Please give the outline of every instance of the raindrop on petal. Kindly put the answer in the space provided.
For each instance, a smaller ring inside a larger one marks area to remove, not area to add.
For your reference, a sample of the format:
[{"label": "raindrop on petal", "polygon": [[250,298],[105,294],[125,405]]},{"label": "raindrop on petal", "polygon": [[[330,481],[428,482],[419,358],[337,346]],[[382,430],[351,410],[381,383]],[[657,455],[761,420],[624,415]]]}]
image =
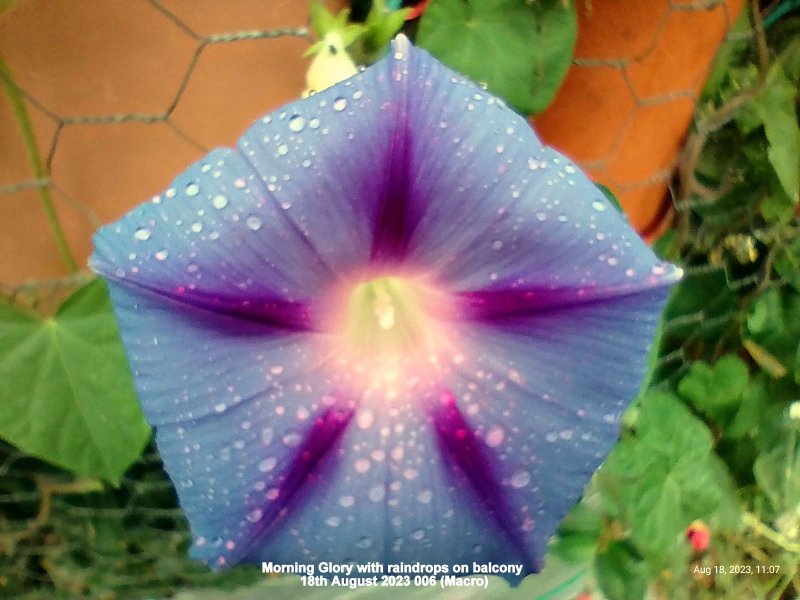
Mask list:
[{"label": "raindrop on petal", "polygon": [[255,216],[251,216],[247,217],[246,222],[247,227],[252,230],[256,231],[260,229],[262,225],[261,219]]},{"label": "raindrop on petal", "polygon": [[513,473],[510,479],[511,486],[518,489],[527,486],[530,482],[530,475],[527,471],[523,470],[518,470]]},{"label": "raindrop on petal", "polygon": [[486,444],[490,447],[494,448],[500,445],[503,441],[505,437],[505,433],[502,427],[496,425],[491,427],[487,433],[485,438]]},{"label": "raindrop on petal", "polygon": [[264,472],[268,472],[272,470],[277,464],[277,459],[274,457],[267,457],[259,463],[258,467],[259,471]]}]

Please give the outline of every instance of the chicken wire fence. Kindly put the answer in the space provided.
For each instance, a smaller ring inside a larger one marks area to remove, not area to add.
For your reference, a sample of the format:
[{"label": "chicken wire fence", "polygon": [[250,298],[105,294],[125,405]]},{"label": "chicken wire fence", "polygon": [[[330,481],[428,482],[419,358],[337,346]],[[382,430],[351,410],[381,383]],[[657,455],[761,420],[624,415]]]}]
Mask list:
[{"label": "chicken wire fence", "polygon": [[[0,442],[0,597],[7,598],[90,597],[100,599],[167,597],[187,587],[227,588],[262,578],[256,567],[238,567],[224,573],[214,573],[186,557],[191,538],[172,485],[152,444],[128,471],[117,489],[73,476]],[[37,141],[38,158],[29,156],[33,176],[0,182],[0,204],[22,194],[52,195],[78,207],[91,230],[103,219],[53,171],[60,154],[69,150],[62,142],[74,129],[93,128],[94,136],[103,136],[102,128],[135,122],[149,127],[166,126],[191,145],[196,158],[206,151],[208,144],[198,139],[175,117],[203,57],[211,48],[222,47],[236,60],[235,46],[255,41],[287,38],[310,39],[306,25],[260,29],[198,33],[186,19],[168,6],[181,3],[144,0],[115,6],[123,14],[134,4],[150,7],[152,20],[166,20],[194,44],[175,91],[163,110],[79,115],[55,111],[17,79],[13,71],[4,73],[5,84],[18,94],[26,109],[49,121],[49,137]],[[666,346],[658,365],[673,372],[686,370],[691,359],[712,354],[708,331],[723,332],[738,325],[739,310],[734,304],[720,311],[718,296],[666,320],[664,329],[667,340],[671,331],[690,332],[681,336],[679,345]],[[767,267],[742,255],[734,242],[721,243],[713,261],[697,260],[688,265],[686,278],[716,279],[737,296],[764,286]],[[0,293],[14,302],[49,314],[70,291],[91,277],[81,271],[76,275],[25,282],[3,281],[7,275],[0,272]],[[696,198],[676,200],[678,215],[690,215],[708,201]],[[679,254],[690,262],[694,252],[698,256],[690,234],[680,241]],[[746,237],[742,244],[758,243],[758,234],[740,234],[752,226],[741,222],[730,234]],[[3,146],[21,142],[15,131],[2,131]],[[708,3],[677,3],[673,10],[704,9]],[[301,21],[306,19],[305,2],[294,2]],[[14,28],[13,12],[1,26]],[[155,192],[167,182],[155,180],[150,183]],[[54,55],[50,69],[59,70],[59,58]],[[692,89],[676,95],[693,97]],[[258,114],[244,115],[245,124]],[[130,207],[143,198],[129,198]],[[775,280],[765,285],[781,285]],[[261,51],[271,52],[268,44]]]}]

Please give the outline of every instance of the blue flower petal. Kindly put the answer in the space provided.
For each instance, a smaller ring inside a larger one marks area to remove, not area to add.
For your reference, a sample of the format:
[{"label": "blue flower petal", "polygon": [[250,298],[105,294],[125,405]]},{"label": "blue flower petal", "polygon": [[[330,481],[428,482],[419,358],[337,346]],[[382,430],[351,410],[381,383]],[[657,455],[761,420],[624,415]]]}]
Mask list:
[{"label": "blue flower petal", "polygon": [[[407,155],[409,247],[409,260],[434,272],[447,288],[461,291],[527,289],[535,290],[592,288],[621,289],[672,283],[678,278],[672,265],[662,264],[603,195],[571,161],[540,142],[528,123],[481,87],[446,68],[423,51],[412,49],[409,60],[407,128],[412,139]],[[653,267],[658,267],[658,277],[653,281]]]},{"label": "blue flower petal", "polygon": [[219,566],[239,561],[290,501],[308,473],[342,431],[352,415],[353,402],[338,394],[333,370],[323,368],[329,355],[308,336],[197,308],[112,282],[110,290],[146,418],[155,426],[159,451],[174,482],[194,536],[193,556]]},{"label": "blue flower petal", "polygon": [[272,561],[279,563],[333,561],[365,563],[377,561],[383,564],[416,563],[447,566],[489,562],[526,564],[528,573],[533,562],[515,547],[513,538],[495,521],[488,517],[480,494],[471,487],[469,475],[442,445],[438,426],[448,426],[437,416],[443,392],[433,384],[415,383],[399,382],[403,390],[396,396],[377,396],[363,399],[349,428],[309,480],[302,499],[297,501],[281,526],[268,533],[246,559],[251,562]]},{"label": "blue flower petal", "polygon": [[486,447],[492,469],[509,507],[508,517],[532,556],[543,557],[550,536],[617,440],[622,412],[636,395],[645,372],[647,351],[669,290],[661,287],[642,293],[607,300],[546,310],[537,314],[516,316],[459,326],[461,351],[457,354],[448,380],[460,411]]},{"label": "blue flower petal", "polygon": [[102,228],[94,237],[95,249],[90,265],[107,278],[194,306],[202,306],[221,313],[299,327],[308,326],[307,302],[333,281],[336,277],[302,235],[291,226],[280,209],[270,201],[248,162],[238,153],[229,149],[217,149],[182,173],[164,193],[137,207],[116,223]]}]

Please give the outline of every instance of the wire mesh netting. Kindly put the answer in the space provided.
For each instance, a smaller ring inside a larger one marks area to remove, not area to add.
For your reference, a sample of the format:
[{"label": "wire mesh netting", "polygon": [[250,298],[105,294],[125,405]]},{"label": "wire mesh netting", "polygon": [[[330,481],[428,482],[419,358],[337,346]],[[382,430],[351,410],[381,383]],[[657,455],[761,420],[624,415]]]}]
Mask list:
[{"label": "wire mesh netting", "polygon": [[[88,280],[89,274],[67,275],[43,213],[25,207],[51,201],[67,230],[66,243],[82,265],[89,252],[91,231],[164,187],[175,173],[214,146],[231,142],[253,119],[300,94],[305,66],[300,57],[309,44],[306,1],[270,2],[247,0],[225,3],[165,0],[65,2],[54,6],[41,0],[21,0],[12,11],[0,17],[0,56],[9,65],[3,79],[29,115],[37,144],[28,144],[17,134],[14,103],[0,95],[0,224],[0,294],[40,312],[50,313],[71,289]],[[103,599],[165,597],[184,587],[228,587],[262,578],[256,567],[240,567],[219,575],[186,557],[191,535],[153,445],[128,472],[117,490],[75,477],[4,444],[0,446],[0,596],[7,598],[91,597]],[[667,315],[660,369],[670,373],[685,372],[693,359],[720,355],[740,323],[742,296],[783,282],[770,279],[771,267],[763,252],[777,233],[755,225],[753,213],[728,222],[711,236],[693,236],[692,219],[715,201],[692,192],[689,180],[676,182],[679,220],[678,253],[688,265],[686,279],[705,282],[713,296],[689,298]],[[696,100],[697,80],[687,80],[685,89],[636,97],[636,83],[623,73],[620,83],[631,91],[633,110],[608,136],[608,154],[588,164],[600,172],[640,119],[661,120],[660,107],[673,103],[684,106]],[[663,183],[672,174],[673,155],[656,157],[653,171],[634,182],[612,180],[625,190]],[[718,9],[724,2],[675,2],[667,7],[652,36],[673,25],[675,14]],[[627,72],[628,62],[583,59],[577,66]],[[646,62],[656,46],[643,44],[636,63]],[[783,240],[794,233],[782,230]]]}]

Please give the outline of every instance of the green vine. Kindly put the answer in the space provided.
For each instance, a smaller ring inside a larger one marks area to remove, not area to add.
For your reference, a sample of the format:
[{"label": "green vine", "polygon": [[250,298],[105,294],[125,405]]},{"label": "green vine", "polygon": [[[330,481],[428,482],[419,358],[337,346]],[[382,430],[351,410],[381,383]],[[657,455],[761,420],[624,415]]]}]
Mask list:
[{"label": "green vine", "polygon": [[53,232],[59,252],[71,273],[76,273],[79,269],[70,249],[53,203],[48,185],[41,184],[50,175],[41,158],[32,125],[20,90],[16,84],[6,63],[0,54],[0,78],[8,96],[18,128],[22,137],[28,161],[33,171],[35,179],[40,182],[37,188],[37,195]]}]

